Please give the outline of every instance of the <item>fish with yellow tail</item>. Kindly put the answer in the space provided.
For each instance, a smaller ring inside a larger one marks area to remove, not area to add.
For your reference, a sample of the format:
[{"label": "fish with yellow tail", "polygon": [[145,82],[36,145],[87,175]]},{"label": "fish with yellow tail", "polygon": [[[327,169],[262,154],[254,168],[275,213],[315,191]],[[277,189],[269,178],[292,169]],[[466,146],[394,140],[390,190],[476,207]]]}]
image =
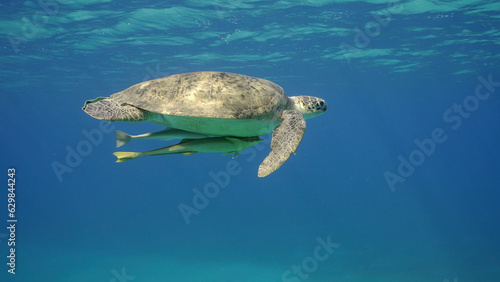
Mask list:
[{"label": "fish with yellow tail", "polygon": [[118,152],[112,153],[118,158],[116,162],[122,162],[134,159],[143,156],[149,156],[173,154],[181,154],[188,155],[200,152],[209,153],[223,153],[223,155],[229,154],[233,154],[233,159],[242,151],[247,148],[255,145],[264,140],[258,137],[207,137],[209,138],[193,139],[184,139],[177,144],[145,152]]}]

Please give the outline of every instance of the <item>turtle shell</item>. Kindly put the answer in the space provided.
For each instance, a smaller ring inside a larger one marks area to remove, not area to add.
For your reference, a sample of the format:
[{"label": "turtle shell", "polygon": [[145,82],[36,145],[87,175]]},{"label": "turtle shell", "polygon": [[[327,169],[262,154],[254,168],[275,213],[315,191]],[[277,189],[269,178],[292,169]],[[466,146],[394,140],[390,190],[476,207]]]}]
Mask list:
[{"label": "turtle shell", "polygon": [[165,115],[231,119],[250,119],[283,109],[287,102],[287,98],[283,90],[279,85],[267,80],[238,74],[219,72],[195,72],[191,73],[177,74],[136,84],[120,92],[114,94],[109,97],[122,105],[130,105],[151,112]]}]

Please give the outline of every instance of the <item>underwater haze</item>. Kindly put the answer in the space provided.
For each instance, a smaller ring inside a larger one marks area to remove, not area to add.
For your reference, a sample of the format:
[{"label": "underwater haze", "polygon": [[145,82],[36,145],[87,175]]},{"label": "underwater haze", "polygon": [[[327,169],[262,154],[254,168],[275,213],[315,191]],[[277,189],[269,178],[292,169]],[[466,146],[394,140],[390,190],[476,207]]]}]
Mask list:
[{"label": "underwater haze", "polygon": [[[108,282],[171,281],[340,282],[365,281],[373,282],[398,281],[472,282],[500,281],[500,2],[493,0],[405,0],[398,2],[379,0],[206,0],[167,1],[59,0],[1,1],[0,6],[0,93],[1,175],[0,204],[0,281],[52,282],[104,281]],[[108,122],[94,119],[82,111],[85,101],[119,92],[137,83],[174,74],[198,71],[223,71],[267,79],[281,86],[288,96],[308,95],[323,98],[328,104],[328,112],[306,121],[307,128],[299,148],[278,170],[263,179],[257,176],[258,167],[270,151],[271,134],[263,136],[265,140],[236,156],[208,153],[148,156],[117,164],[113,151],[142,152],[174,144],[178,140],[137,140],[116,149],[115,130],[137,135],[164,129],[153,123]]]}]

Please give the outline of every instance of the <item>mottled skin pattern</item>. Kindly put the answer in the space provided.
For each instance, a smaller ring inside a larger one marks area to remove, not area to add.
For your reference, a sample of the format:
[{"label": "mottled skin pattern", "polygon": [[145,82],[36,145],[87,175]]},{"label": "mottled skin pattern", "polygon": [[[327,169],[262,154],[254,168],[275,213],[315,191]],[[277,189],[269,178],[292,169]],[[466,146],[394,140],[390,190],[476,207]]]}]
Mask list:
[{"label": "mottled skin pattern", "polygon": [[259,177],[265,177],[279,168],[289,157],[293,153],[297,150],[297,148],[301,141],[306,128],[306,122],[300,113],[296,111],[286,110],[283,113],[283,121],[279,126],[274,129],[272,137],[271,146],[270,144],[272,150],[259,167],[258,174]]},{"label": "mottled skin pattern", "polygon": [[230,73],[216,72],[197,72],[174,75],[137,84],[123,91],[114,94],[107,98],[100,97],[93,100],[86,101],[83,110],[92,117],[112,121],[121,121],[136,122],[149,121],[169,127],[201,134],[220,136],[231,136],[240,138],[264,135],[274,129],[271,145],[272,151],[260,166],[258,176],[266,176],[280,167],[297,148],[301,141],[306,128],[304,120],[324,113],[328,107],[323,99],[307,96],[287,97],[281,87],[268,80]]},{"label": "mottled skin pattern", "polygon": [[117,101],[119,100],[102,97],[100,97],[93,100],[86,101],[83,109],[86,113],[95,118],[100,119],[109,120],[107,121],[125,120],[131,122],[139,122],[147,119],[148,115],[148,112],[122,102]]}]

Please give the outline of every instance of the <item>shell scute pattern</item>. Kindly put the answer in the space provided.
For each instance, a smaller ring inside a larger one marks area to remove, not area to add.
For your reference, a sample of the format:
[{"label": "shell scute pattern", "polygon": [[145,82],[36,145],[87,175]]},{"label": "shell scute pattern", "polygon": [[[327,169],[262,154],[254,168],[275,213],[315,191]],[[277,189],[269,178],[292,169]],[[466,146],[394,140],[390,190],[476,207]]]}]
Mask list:
[{"label": "shell scute pattern", "polygon": [[135,106],[141,109],[161,114],[172,115],[231,119],[250,118],[267,114],[283,106],[288,101],[281,87],[267,80],[229,73],[211,72],[199,72],[174,75],[167,77],[137,84],[121,92],[111,95],[117,102]]}]

